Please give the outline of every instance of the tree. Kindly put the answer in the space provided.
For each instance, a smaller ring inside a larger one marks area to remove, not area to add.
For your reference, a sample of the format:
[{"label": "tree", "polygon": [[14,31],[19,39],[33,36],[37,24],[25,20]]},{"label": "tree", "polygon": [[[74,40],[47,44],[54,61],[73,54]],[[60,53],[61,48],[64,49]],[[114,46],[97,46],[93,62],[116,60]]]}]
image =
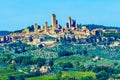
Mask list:
[{"label": "tree", "polygon": [[29,40],[31,43],[33,40],[33,39],[30,35]]},{"label": "tree", "polygon": [[52,67],[54,63],[53,60],[49,60],[49,61],[48,65]]},{"label": "tree", "polygon": [[120,65],[117,65],[114,70],[115,73],[120,73]]},{"label": "tree", "polygon": [[7,67],[7,70],[13,71],[17,69],[16,68],[15,65],[11,64]]},{"label": "tree", "polygon": [[77,41],[75,37],[75,35],[72,39],[73,42],[76,42]]},{"label": "tree", "polygon": [[108,75],[106,71],[104,70],[100,71],[98,74],[97,72],[97,77],[96,78],[100,80],[107,80],[109,76]]},{"label": "tree", "polygon": [[22,75],[18,75],[17,77],[16,75],[16,80],[25,80],[24,76]]},{"label": "tree", "polygon": [[4,36],[4,42],[6,42],[6,36]]},{"label": "tree", "polygon": [[34,64],[38,64],[36,65],[40,67],[43,66],[45,64],[46,60],[41,58],[33,58],[32,61]]},{"label": "tree", "polygon": [[60,65],[63,69],[68,68],[73,68],[73,64],[69,62],[65,63],[61,63]]},{"label": "tree", "polygon": [[60,50],[59,49],[58,54],[60,57],[63,56],[68,56],[73,55],[73,52],[63,49],[64,50]]},{"label": "tree", "polygon": [[16,80],[16,77],[14,76],[9,76],[7,80]]},{"label": "tree", "polygon": [[95,79],[91,76],[88,76],[80,78],[80,80],[93,80]]},{"label": "tree", "polygon": [[56,73],[57,80],[62,80],[62,72],[60,71],[58,71],[57,75]]},{"label": "tree", "polygon": [[75,61],[74,64],[74,66],[75,68],[79,66],[80,65],[79,61]]},{"label": "tree", "polygon": [[43,44],[39,44],[38,46],[39,48],[43,48],[44,47]]},{"label": "tree", "polygon": [[16,63],[18,63],[22,65],[26,65],[33,64],[32,60],[31,62],[31,57],[29,56],[21,56],[17,57],[14,59]]},{"label": "tree", "polygon": [[79,68],[81,72],[82,71],[85,72],[86,70],[85,66],[83,65],[82,64]]},{"label": "tree", "polygon": [[87,50],[82,50],[81,53],[83,55],[87,55]]},{"label": "tree", "polygon": [[17,64],[18,62],[20,65],[25,57],[24,56],[20,56],[18,57],[17,57],[14,59]]}]

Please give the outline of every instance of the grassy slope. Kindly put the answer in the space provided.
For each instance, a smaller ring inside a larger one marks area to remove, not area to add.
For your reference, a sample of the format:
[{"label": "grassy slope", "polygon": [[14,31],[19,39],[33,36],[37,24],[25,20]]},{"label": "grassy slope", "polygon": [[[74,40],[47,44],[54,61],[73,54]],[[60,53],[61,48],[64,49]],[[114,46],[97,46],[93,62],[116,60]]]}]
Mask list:
[{"label": "grassy slope", "polygon": [[[80,79],[84,77],[91,76],[95,79],[96,78],[96,74],[92,72],[85,72],[71,71],[62,71],[62,75],[66,75],[71,77],[75,77],[76,79]],[[38,77],[28,78],[25,80],[56,80],[57,79],[55,75],[51,76],[42,76]]]}]

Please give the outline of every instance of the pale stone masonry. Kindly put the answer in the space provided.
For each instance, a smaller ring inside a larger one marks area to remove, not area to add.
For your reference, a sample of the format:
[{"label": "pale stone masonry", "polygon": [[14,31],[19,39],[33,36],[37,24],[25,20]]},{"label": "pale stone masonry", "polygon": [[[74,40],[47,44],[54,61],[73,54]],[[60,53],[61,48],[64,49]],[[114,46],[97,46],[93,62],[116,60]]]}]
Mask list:
[{"label": "pale stone masonry", "polygon": [[51,18],[52,24],[52,33],[54,33],[54,31],[56,28],[56,15],[54,14],[53,13]]},{"label": "pale stone masonry", "polygon": [[48,31],[48,22],[45,22],[44,27],[44,33],[47,33]]},{"label": "pale stone masonry", "polygon": [[69,15],[68,20],[68,25],[70,29],[71,26],[71,17]]},{"label": "pale stone masonry", "polygon": [[34,32],[37,33],[38,33],[38,24],[36,22],[34,25]]}]

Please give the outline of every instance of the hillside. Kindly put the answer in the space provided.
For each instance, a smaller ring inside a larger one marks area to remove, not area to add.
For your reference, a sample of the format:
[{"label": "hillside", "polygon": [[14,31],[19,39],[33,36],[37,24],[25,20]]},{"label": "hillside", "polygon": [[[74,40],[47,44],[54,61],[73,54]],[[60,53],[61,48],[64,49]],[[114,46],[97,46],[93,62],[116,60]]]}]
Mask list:
[{"label": "hillside", "polygon": [[83,27],[81,26],[85,26],[90,30],[92,30],[97,28],[110,29],[116,29],[120,30],[120,27],[111,26],[107,26],[94,24],[79,24],[79,28]]},{"label": "hillside", "polygon": [[10,34],[10,32],[8,31],[0,31],[0,36],[4,36]]},{"label": "hillside", "polygon": [[[114,27],[98,25],[91,24],[87,25],[79,25],[79,28],[73,28],[75,29],[67,28],[63,29],[64,30],[62,33],[62,28],[57,30],[59,31],[57,32],[53,31],[48,26],[48,32],[45,32],[46,30],[41,29],[31,26],[26,29],[19,30],[12,32],[13,33],[9,36],[12,37],[13,41],[9,41],[9,39],[8,38],[8,42],[2,42],[6,44],[0,46],[0,80],[25,80],[23,79],[32,80],[80,80],[107,80],[112,78],[113,79],[120,79],[119,72],[120,74],[120,49],[119,51],[120,45],[120,32],[120,28],[118,27]],[[96,28],[101,28],[105,30],[103,32],[98,30],[95,35],[92,31],[95,31],[92,29],[98,29]],[[10,32],[6,31],[1,31],[0,34],[1,36],[10,34]],[[78,32],[79,35],[77,39],[75,36],[77,36],[74,32]],[[115,30],[116,28],[115,32],[111,32],[107,29]],[[62,37],[61,34],[65,34]],[[61,35],[56,38],[57,35]],[[53,44],[48,44],[49,42]],[[54,34],[51,32],[55,32]],[[109,33],[106,32],[109,31]],[[7,41],[7,37],[6,40]]]}]

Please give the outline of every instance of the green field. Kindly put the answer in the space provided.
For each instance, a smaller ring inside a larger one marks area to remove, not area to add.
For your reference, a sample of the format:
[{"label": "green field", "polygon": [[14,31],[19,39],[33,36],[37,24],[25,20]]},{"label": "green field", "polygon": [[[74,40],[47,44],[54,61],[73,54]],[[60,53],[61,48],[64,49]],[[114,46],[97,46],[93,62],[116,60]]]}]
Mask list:
[{"label": "green field", "polygon": [[[92,72],[85,72],[71,71],[62,71],[62,77],[61,75],[62,79],[69,78],[74,78],[79,80],[83,79],[87,79],[91,77],[94,79],[96,79],[96,74]],[[28,78],[25,80],[56,80],[57,79],[56,74],[52,76],[42,76],[36,77]]]}]

